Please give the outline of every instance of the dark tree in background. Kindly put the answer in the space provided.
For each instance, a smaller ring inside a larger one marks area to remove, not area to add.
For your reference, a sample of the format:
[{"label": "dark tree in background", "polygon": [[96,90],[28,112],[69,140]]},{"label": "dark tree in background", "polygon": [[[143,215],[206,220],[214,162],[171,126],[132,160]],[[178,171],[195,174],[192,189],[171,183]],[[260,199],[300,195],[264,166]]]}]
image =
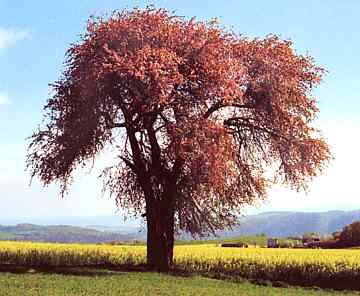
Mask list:
[{"label": "dark tree in background", "polygon": [[346,246],[350,247],[355,246],[360,246],[360,221],[356,221],[344,227],[339,236],[340,242],[342,246]]},{"label": "dark tree in background", "polygon": [[294,189],[301,189],[322,170],[330,155],[328,146],[311,123],[319,110],[310,92],[320,82],[323,70],[315,65],[312,59],[295,53],[290,42],[271,36],[261,39],[249,39],[227,32],[214,21],[198,22],[175,16],[164,9],[149,9],[117,12],[108,19],[96,18],[88,22],[87,31],[78,43],[71,46],[67,53],[66,67],[61,78],[52,85],[53,95],[45,106],[46,124],[32,136],[27,161],[28,169],[46,185],[56,181],[60,182],[62,195],[68,189],[74,169],[92,160],[109,144],[117,148],[114,167],[103,169],[104,185],[116,199],[117,205],[145,217],[147,224],[147,260],[149,268],[164,271],[171,268],[173,256],[174,230],[185,230],[194,235],[210,232],[233,225],[241,208],[257,200],[266,198],[266,191],[275,181],[290,185]]}]

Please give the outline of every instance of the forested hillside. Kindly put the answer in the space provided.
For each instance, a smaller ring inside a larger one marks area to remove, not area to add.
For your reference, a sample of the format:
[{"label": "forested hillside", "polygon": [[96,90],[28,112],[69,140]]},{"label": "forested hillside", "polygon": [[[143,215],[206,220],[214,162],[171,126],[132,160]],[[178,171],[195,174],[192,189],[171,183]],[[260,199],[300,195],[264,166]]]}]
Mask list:
[{"label": "forested hillside", "polygon": [[62,242],[71,243],[69,242],[77,243],[99,243],[108,242],[116,240],[120,240],[120,241],[133,239],[133,236],[130,235],[112,232],[105,232],[92,229],[65,225],[45,226],[30,224],[19,224],[15,226],[0,226],[0,240],[20,240],[29,241],[52,242]]}]

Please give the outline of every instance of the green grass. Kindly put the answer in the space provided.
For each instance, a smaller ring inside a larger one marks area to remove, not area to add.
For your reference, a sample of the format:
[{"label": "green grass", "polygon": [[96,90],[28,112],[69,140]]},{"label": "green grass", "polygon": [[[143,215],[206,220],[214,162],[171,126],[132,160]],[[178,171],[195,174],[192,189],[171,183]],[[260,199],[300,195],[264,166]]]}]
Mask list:
[{"label": "green grass", "polygon": [[15,234],[11,233],[4,232],[0,232],[0,240],[14,240],[19,238],[19,236]]},{"label": "green grass", "polygon": [[238,283],[234,283],[223,281],[199,277],[184,277],[165,275],[154,273],[129,273],[119,272],[97,271],[91,275],[68,275],[58,274],[36,273],[31,274],[27,273],[22,274],[0,273],[0,296],[69,296],[102,295],[110,296],[117,295],[128,296],[132,295],[143,296],[147,295],[152,296],[156,295],[167,296],[184,296],[188,295],[211,296],[220,295],[225,296],[232,295],[237,296],[244,295],[248,296],[257,295],[264,295],[268,296],[275,295],[317,295],[322,296],[349,295],[360,295],[354,292],[338,292],[297,288],[278,288],[255,285],[248,282]]},{"label": "green grass", "polygon": [[[207,239],[197,240],[199,239],[193,240],[177,240],[175,241],[175,245],[191,245],[212,244],[235,243],[242,243],[253,246],[260,246],[264,247],[267,246],[267,242],[268,238],[266,235],[259,234],[259,235],[246,235],[227,238],[219,239],[213,239],[205,240]],[[280,244],[287,243],[296,243],[296,241],[284,238],[279,238],[279,242]]]},{"label": "green grass", "polygon": [[[211,244],[234,243],[242,243],[250,245],[265,246],[267,245],[267,236],[265,235],[249,235],[247,236],[239,236],[227,238],[217,239],[212,238],[210,239],[204,239],[182,240],[175,240],[175,245],[196,245]],[[141,240],[138,240],[134,241],[121,241],[121,245],[146,245],[146,241]],[[286,241],[286,239],[280,239],[280,241]],[[108,243],[111,244],[115,244],[113,243]]]},{"label": "green grass", "polygon": [[175,241],[175,245],[188,245],[211,244],[234,243],[242,243],[250,245],[266,246],[267,244],[267,236],[263,235],[254,235],[252,236],[242,236],[227,238],[222,239],[200,240],[181,240]]}]

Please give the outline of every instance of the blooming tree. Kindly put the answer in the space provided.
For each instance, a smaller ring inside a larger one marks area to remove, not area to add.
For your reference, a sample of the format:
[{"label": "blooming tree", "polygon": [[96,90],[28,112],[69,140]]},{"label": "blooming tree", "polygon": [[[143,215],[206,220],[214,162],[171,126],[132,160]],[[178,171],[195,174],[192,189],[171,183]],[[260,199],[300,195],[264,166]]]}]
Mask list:
[{"label": "blooming tree", "polygon": [[197,235],[234,225],[239,211],[243,206],[265,198],[267,190],[275,181],[290,185],[293,189],[301,189],[322,170],[330,156],[328,146],[317,130],[311,124],[318,111],[316,102],[312,96],[312,90],[320,81],[324,70],[316,66],[311,57],[295,54],[290,42],[271,36],[261,39],[248,39],[229,32],[218,25],[215,21],[199,22],[176,16],[163,9],[148,8],[117,12],[107,19],[93,18],[88,23],[87,30],[80,41],[70,47],[67,53],[66,67],[61,78],[52,85],[53,93],[45,106],[46,124],[32,135],[26,164],[34,176],[38,176],[45,185],[59,180],[63,195],[71,182],[74,169],[87,163],[108,145],[116,147],[117,161],[103,172],[105,186],[115,198],[119,207],[130,209],[145,218],[147,225],[147,260],[150,269],[165,271],[172,267],[174,234],[177,229]]}]

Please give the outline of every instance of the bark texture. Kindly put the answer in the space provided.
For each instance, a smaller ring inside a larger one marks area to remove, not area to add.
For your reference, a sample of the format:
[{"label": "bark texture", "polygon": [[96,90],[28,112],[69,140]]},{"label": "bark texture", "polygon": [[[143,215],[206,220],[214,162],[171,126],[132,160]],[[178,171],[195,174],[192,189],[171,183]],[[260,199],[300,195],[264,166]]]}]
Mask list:
[{"label": "bark texture", "polygon": [[153,201],[147,205],[147,211],[146,215],[147,221],[147,264],[149,269],[161,272],[167,272],[171,269],[173,262],[174,231],[174,212],[168,201],[156,202]]}]

